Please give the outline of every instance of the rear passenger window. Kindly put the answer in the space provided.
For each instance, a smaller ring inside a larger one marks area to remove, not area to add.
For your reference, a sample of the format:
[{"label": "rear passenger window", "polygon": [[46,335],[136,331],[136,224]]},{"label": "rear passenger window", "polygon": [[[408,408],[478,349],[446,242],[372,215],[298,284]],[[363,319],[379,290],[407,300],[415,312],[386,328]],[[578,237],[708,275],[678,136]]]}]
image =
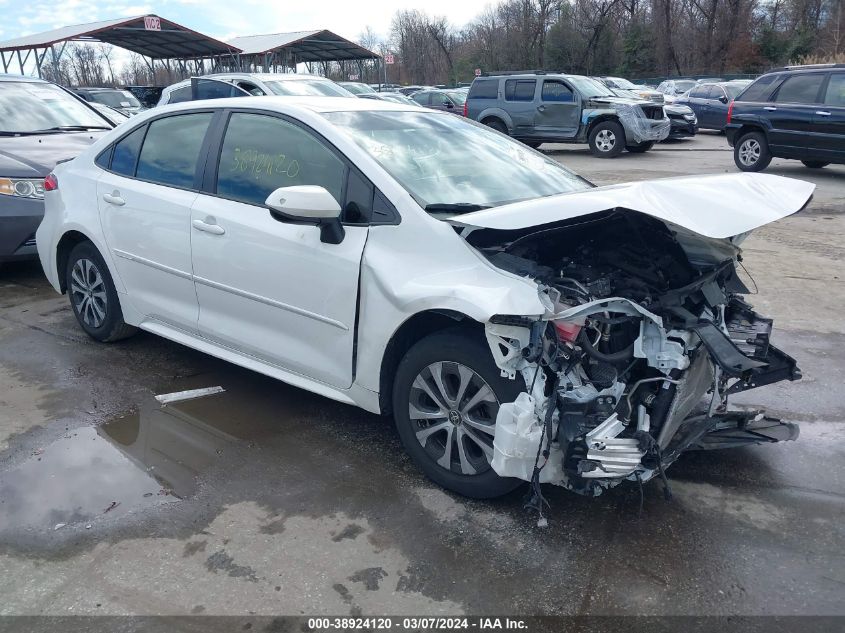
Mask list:
[{"label": "rear passenger window", "polygon": [[510,79],[505,81],[505,101],[533,101],[536,85],[536,80],[524,80]]},{"label": "rear passenger window", "polygon": [[824,102],[826,105],[839,106],[845,107],[845,73],[835,73],[830,76],[829,82],[826,91]]},{"label": "rear passenger window", "polygon": [[167,117],[151,122],[141,150],[136,173],[137,178],[165,185],[184,188],[189,188],[193,186],[200,150],[213,113],[194,113]]},{"label": "rear passenger window", "polygon": [[468,96],[469,99],[479,98],[488,99],[498,99],[498,79],[477,79],[472,84]]},{"label": "rear passenger window", "polygon": [[134,131],[115,144],[111,161],[111,171],[121,175],[132,177],[134,176],[139,152],[146,128],[143,124],[140,128]]},{"label": "rear passenger window", "polygon": [[825,75],[820,73],[805,74],[801,73],[788,78],[780,87],[775,98],[775,102],[782,103],[813,104],[819,101],[818,94]]},{"label": "rear passenger window", "polygon": [[188,86],[174,90],[169,94],[167,102],[169,104],[175,103],[186,102],[191,100],[191,96],[192,90],[190,84]]},{"label": "rear passenger window", "polygon": [[767,101],[770,94],[776,82],[780,77],[780,75],[773,74],[763,76],[758,79],[746,88],[746,89],[737,99],[737,101],[760,102]]},{"label": "rear passenger window", "polygon": [[[259,114],[235,113],[230,117],[221,152],[216,191],[221,196],[246,203],[263,206],[268,195],[277,188],[300,185],[318,185],[328,190],[341,205],[346,166],[337,156],[311,133],[293,124],[278,118]],[[359,197],[357,201],[363,213],[364,201]]]},{"label": "rear passenger window", "polygon": [[431,101],[431,94],[427,92],[419,93],[419,92],[413,94],[411,98],[416,102],[421,105],[426,106],[430,105]]},{"label": "rear passenger window", "polygon": [[574,102],[574,95],[571,89],[561,82],[553,81],[544,81],[542,89],[542,101],[553,102],[558,102],[569,103]]}]

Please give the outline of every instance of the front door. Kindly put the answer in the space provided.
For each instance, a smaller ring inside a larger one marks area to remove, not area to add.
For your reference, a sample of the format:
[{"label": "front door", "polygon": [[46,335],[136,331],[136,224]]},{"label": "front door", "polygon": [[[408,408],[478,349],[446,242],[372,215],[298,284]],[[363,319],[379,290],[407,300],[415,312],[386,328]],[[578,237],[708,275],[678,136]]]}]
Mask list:
[{"label": "front door", "polygon": [[536,107],[535,122],[535,134],[540,137],[547,138],[571,138],[576,136],[579,127],[581,110],[579,98],[572,88],[563,81],[556,79],[544,79],[539,100]]},{"label": "front door", "polygon": [[826,74],[821,72],[813,73],[804,73],[794,74],[785,80],[774,94],[773,103],[769,103],[765,108],[772,127],[769,133],[769,144],[776,155],[794,158],[804,158],[816,140],[812,138],[814,115],[822,106],[820,94]]},{"label": "front door", "polygon": [[307,128],[280,116],[234,111],[229,117],[217,165],[210,165],[217,175],[214,187],[198,196],[191,214],[194,283],[200,307],[199,334],[250,356],[338,388],[348,388],[353,383],[352,364],[360,264],[369,228],[357,217],[350,217],[341,244],[323,244],[317,226],[285,222],[273,217],[263,202],[275,188],[297,185],[322,185],[350,213],[349,195],[361,195],[355,213],[372,204],[372,190],[350,182],[350,168],[336,152]]},{"label": "front door", "polygon": [[109,166],[97,183],[99,210],[106,241],[119,275],[127,289],[129,302],[146,317],[163,322],[196,333],[198,308],[192,280],[190,215],[199,185],[199,165],[205,136],[213,115],[210,111],[163,117],[137,129],[115,144]]}]

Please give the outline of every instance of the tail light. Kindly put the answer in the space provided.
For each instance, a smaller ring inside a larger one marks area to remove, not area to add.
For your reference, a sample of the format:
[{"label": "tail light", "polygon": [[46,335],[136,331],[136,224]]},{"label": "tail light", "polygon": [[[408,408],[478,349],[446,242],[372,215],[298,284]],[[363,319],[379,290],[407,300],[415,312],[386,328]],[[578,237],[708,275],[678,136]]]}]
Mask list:
[{"label": "tail light", "polygon": [[463,115],[464,117],[468,117],[468,103],[469,102],[465,101],[463,107]]},{"label": "tail light", "polygon": [[44,190],[45,192],[49,191],[53,191],[58,189],[58,181],[56,176],[51,172],[44,180]]},{"label": "tail light", "polygon": [[732,110],[734,105],[734,101],[732,100],[729,104],[727,115],[726,123],[729,124],[731,123],[732,114]]},{"label": "tail light", "polygon": [[580,324],[564,321],[554,321],[553,324],[560,340],[564,342],[574,342],[577,338],[582,328]]}]

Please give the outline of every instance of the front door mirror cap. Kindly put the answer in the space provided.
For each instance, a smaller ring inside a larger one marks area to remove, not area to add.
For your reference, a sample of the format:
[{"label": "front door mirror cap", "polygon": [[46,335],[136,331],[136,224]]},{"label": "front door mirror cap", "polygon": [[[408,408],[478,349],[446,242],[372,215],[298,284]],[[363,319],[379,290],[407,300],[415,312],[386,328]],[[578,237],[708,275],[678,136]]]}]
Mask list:
[{"label": "front door mirror cap", "polygon": [[345,231],[340,219],[341,208],[333,196],[324,187],[311,185],[300,185],[278,188],[268,195],[264,203],[270,211],[272,217],[278,221],[305,224],[312,224],[318,226],[321,232],[321,241],[325,243],[338,244],[342,241],[345,235]]}]

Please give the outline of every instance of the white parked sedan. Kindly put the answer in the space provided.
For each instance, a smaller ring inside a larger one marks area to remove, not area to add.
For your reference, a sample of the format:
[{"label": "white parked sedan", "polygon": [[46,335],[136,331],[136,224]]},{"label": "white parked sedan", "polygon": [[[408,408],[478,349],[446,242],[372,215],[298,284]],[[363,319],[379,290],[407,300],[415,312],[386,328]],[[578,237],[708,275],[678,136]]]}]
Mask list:
[{"label": "white parked sedan", "polygon": [[741,240],[754,228],[800,210],[810,198],[814,185],[769,175],[743,174],[677,179],[597,188],[551,159],[487,127],[449,114],[372,100],[270,97],[187,103],[146,111],[119,127],[74,160],[58,165],[46,183],[46,215],[36,237],[45,273],[58,292],[66,292],[81,327],[97,341],[114,342],[140,328],[333,399],[394,416],[404,447],[430,478],[462,494],[485,498],[510,491],[522,480],[553,483],[590,496],[625,480],[643,482],[659,474],[685,450],[795,439],[797,426],[726,406],[728,394],[801,375],[793,360],[770,344],[771,321],[758,316],[740,297],[746,290],[734,271]]}]

